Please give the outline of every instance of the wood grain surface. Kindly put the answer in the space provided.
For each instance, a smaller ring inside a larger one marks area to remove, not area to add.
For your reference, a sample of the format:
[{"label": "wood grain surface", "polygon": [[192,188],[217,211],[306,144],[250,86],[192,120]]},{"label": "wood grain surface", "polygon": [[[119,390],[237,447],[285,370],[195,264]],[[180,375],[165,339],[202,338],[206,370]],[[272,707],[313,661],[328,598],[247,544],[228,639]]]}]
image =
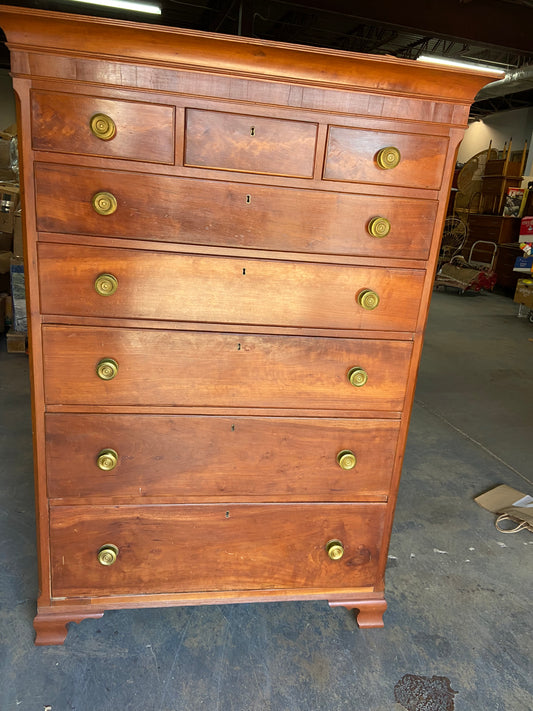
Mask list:
[{"label": "wood grain surface", "polygon": [[[329,587],[348,588],[372,585],[377,566],[385,504],[272,504],[260,505],[228,503],[224,505],[146,506],[52,507],[50,513],[53,596],[114,595],[142,592],[146,593],[206,591]],[[102,566],[97,559],[97,551],[110,542],[119,548],[117,560],[112,566]],[[325,546],[332,539],[339,539],[344,547],[344,556],[335,562],[328,557]]]},{"label": "wood grain surface", "polygon": [[[80,414],[54,414],[46,414],[46,443],[48,475],[48,493],[51,498],[69,498],[100,497],[101,501],[132,497],[195,498],[226,497],[232,500],[260,500],[265,497],[287,500],[308,500],[353,501],[362,496],[378,500],[387,496],[396,449],[399,427],[399,421],[334,419],[140,415]],[[118,465],[112,471],[102,471],[95,461],[104,448],[112,448],[118,453]],[[353,469],[345,471],[338,466],[336,455],[347,448],[356,455],[357,463]]]},{"label": "wood grain surface", "polygon": [[[421,270],[342,266],[256,259],[213,257],[106,248],[45,243],[39,245],[41,302],[43,313],[77,316],[94,316],[183,321],[345,329],[365,329],[399,331],[415,331],[425,273]],[[101,297],[95,289],[95,279],[102,274],[112,274],[119,282],[115,293]],[[374,310],[367,310],[358,303],[358,296],[369,288],[379,295],[380,302]]]},{"label": "wood grain surface", "polygon": [[[42,328],[44,358],[46,365],[44,376],[46,402],[52,404],[84,404],[137,406],[152,405],[328,409],[362,410],[402,410],[412,347],[411,342],[349,339],[145,330],[124,328],[46,326]],[[118,362],[118,374],[113,380],[103,381],[95,374],[98,361],[109,357]],[[363,387],[352,387],[347,378],[351,367],[362,367],[368,372],[368,381]]]},{"label": "wood grain surface", "polygon": [[[434,200],[419,200],[279,187],[223,181],[203,180],[111,170],[101,170],[65,165],[38,163],[35,168],[37,223],[40,231],[139,238],[146,240],[316,253],[423,259],[427,258],[437,205]],[[101,190],[112,192],[118,200],[117,212],[108,216],[98,215],[91,206],[92,195]],[[367,233],[370,219],[380,216],[389,219],[391,232],[385,238],[373,238]]]},{"label": "wood grain surface", "polygon": [[[113,157],[160,163],[174,164],[175,151],[175,110],[173,106],[155,105],[140,101],[123,101],[95,96],[43,91],[32,91],[32,145],[35,150],[51,151],[70,154],[82,154]],[[96,113],[103,113],[113,120],[116,126],[116,135],[110,140],[101,140],[90,131],[90,120]]]}]

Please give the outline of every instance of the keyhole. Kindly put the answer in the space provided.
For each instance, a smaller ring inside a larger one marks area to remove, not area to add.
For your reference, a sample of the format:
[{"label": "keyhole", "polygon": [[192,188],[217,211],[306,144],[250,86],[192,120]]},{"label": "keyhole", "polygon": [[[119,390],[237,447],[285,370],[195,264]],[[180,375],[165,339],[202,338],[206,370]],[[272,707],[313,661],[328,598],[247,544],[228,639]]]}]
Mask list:
[{"label": "keyhole", "polygon": [[255,136],[255,127],[253,126],[251,127],[250,128],[250,134],[251,136]]},{"label": "keyhole", "polygon": [[251,204],[251,195],[249,194],[247,194],[245,200],[246,204]]},{"label": "keyhole", "polygon": [[225,518],[228,519],[229,519],[230,515],[230,513],[231,512],[227,511],[225,513]]},{"label": "keyhole", "polygon": [[242,272],[244,276],[246,274],[246,270],[244,267]]}]

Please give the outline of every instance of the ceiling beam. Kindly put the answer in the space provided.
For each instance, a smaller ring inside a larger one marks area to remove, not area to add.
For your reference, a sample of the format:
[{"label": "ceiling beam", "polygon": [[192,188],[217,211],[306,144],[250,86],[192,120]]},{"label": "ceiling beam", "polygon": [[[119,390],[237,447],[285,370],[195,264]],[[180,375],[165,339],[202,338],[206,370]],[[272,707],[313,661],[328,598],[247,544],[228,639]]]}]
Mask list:
[{"label": "ceiling beam", "polygon": [[393,25],[432,36],[440,36],[460,39],[466,41],[511,49],[520,53],[533,54],[531,31],[533,24],[533,7],[499,0],[452,0],[445,2],[441,0],[413,0],[401,3],[396,0],[382,0],[378,3],[355,3],[351,0],[291,0],[286,4],[305,6],[309,11],[318,10],[345,15],[361,21]]}]

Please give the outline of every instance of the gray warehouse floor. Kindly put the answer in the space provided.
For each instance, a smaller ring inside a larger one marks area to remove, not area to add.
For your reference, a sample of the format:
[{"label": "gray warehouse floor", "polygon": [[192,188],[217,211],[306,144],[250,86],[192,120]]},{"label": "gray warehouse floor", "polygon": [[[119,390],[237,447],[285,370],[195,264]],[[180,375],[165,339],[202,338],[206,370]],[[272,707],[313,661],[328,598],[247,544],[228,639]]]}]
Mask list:
[{"label": "gray warehouse floor", "polygon": [[72,624],[64,647],[34,647],[32,622],[37,588],[32,480],[31,432],[27,356],[0,352],[0,613],[0,711],[283,711],[532,711],[531,568],[533,534],[525,531],[514,535],[499,534],[494,525],[494,516],[476,505],[472,497],[502,482],[532,494],[531,476],[533,457],[533,324],[517,317],[517,306],[509,298],[492,294],[459,296],[451,291],[433,295],[390,552],[387,585],[388,609],[383,630],[358,630],[352,614],[343,608],[333,610],[324,602],[216,606],[109,612],[100,620]]}]

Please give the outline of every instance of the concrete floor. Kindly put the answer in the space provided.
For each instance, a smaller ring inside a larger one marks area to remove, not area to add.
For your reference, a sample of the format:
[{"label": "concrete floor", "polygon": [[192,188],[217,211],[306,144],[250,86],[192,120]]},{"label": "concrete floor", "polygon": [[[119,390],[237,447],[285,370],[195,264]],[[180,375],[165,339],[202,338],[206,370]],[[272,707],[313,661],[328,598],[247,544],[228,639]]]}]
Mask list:
[{"label": "concrete floor", "polygon": [[35,607],[36,585],[30,412],[26,356],[0,352],[0,615],[0,711],[179,711],[403,711],[529,711],[533,709],[530,611],[532,534],[501,535],[494,527],[494,516],[475,505],[472,497],[501,482],[531,494],[533,378],[533,325],[517,316],[517,306],[507,297],[491,294],[459,296],[451,292],[434,294],[407,449],[389,561],[385,629],[360,631],[345,608],[330,610],[325,602],[241,605],[107,612],[101,620],[72,624],[64,647],[34,648],[32,623]]}]

